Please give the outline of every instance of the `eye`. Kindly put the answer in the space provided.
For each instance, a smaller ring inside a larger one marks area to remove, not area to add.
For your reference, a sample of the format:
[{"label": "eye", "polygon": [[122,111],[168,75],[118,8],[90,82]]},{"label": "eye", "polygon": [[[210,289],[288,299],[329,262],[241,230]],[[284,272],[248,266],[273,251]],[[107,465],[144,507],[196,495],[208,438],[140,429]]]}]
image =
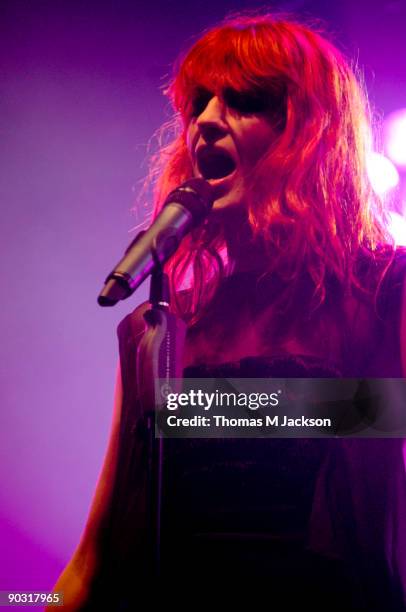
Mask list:
[{"label": "eye", "polygon": [[269,100],[266,92],[239,92],[231,88],[226,88],[223,93],[224,100],[228,107],[242,114],[252,114],[264,112],[269,109]]},{"label": "eye", "polygon": [[213,96],[213,93],[207,90],[203,89],[199,89],[195,94],[192,99],[191,104],[191,117],[198,117],[205,109],[210,100]]}]

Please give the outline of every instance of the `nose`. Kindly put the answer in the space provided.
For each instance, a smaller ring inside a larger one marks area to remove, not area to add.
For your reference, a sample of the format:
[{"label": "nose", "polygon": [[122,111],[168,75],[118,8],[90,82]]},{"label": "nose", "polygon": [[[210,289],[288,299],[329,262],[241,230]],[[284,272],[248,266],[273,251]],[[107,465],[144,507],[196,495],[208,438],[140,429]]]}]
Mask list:
[{"label": "nose", "polygon": [[204,140],[208,143],[213,143],[223,137],[227,131],[227,124],[225,120],[225,103],[217,96],[213,96],[209,101],[204,109],[198,117],[196,124]]}]

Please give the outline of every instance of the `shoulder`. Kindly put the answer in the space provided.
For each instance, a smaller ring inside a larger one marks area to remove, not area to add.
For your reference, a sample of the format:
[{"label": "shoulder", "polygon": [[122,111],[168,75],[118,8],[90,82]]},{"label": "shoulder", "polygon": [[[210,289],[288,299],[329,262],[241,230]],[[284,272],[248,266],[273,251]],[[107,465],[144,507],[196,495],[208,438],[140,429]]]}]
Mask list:
[{"label": "shoulder", "polygon": [[397,273],[397,283],[400,288],[400,305],[401,303],[400,312],[400,334],[401,356],[402,368],[403,376],[406,377],[406,248],[402,248],[400,251]]},{"label": "shoulder", "polygon": [[394,332],[400,343],[400,353],[401,369],[403,376],[406,376],[406,248],[402,247],[398,247],[395,251],[391,262],[385,274],[382,284],[379,299],[384,306],[384,313],[387,319],[393,321]]},{"label": "shoulder", "polygon": [[150,306],[150,302],[146,301],[139,305],[130,313],[122,319],[117,328],[117,332],[120,343],[129,338],[136,338],[144,332],[145,327],[144,314]]},{"label": "shoulder", "polygon": [[406,248],[402,247],[398,247],[393,250],[373,258],[371,266],[374,269],[377,276],[376,303],[378,316],[383,319],[389,319],[393,320],[395,313],[399,313],[401,309],[403,290],[406,280]]},{"label": "shoulder", "polygon": [[397,247],[394,252],[390,265],[388,269],[388,273],[389,281],[391,286],[403,286],[406,278],[406,247]]},{"label": "shoulder", "polygon": [[[124,317],[118,325],[117,332],[120,343],[130,340],[139,340],[140,336],[144,333],[146,325],[144,315],[151,307],[150,301],[145,301],[137,306],[133,311]],[[187,302],[190,298],[191,290],[183,290],[178,292],[176,298],[179,310],[181,311],[185,311]],[[180,317],[187,323],[187,316],[183,317]]]},{"label": "shoulder", "polygon": [[397,247],[392,253],[386,264],[384,264],[384,272],[379,283],[376,298],[377,313],[380,318],[393,324],[398,335],[404,316],[405,307],[406,275],[406,248],[402,247]]}]

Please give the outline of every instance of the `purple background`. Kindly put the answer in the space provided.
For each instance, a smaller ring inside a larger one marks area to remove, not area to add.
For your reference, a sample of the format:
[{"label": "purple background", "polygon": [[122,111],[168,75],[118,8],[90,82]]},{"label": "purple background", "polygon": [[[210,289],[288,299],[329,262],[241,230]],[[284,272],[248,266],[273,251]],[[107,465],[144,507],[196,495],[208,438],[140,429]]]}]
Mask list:
[{"label": "purple background", "polygon": [[[141,205],[136,216],[129,214],[146,168],[147,145],[151,136],[168,115],[168,104],[160,92],[175,57],[204,28],[222,18],[231,9],[261,6],[263,2],[196,1],[191,4],[166,0],[156,2],[118,1],[80,2],[3,0],[0,6],[0,125],[1,171],[0,193],[2,237],[1,276],[1,314],[0,520],[0,590],[16,589],[25,590],[50,589],[76,546],[85,521],[108,438],[117,354],[115,328],[120,319],[146,297],[146,288],[111,310],[98,307],[95,300],[105,276],[130,240],[129,229],[144,219],[146,209]],[[370,0],[333,2],[300,1],[274,2],[272,6],[323,18],[347,54],[358,56],[365,73],[372,100],[381,114],[406,105],[406,81],[404,72],[406,7],[404,0],[385,2],[372,8]]]}]

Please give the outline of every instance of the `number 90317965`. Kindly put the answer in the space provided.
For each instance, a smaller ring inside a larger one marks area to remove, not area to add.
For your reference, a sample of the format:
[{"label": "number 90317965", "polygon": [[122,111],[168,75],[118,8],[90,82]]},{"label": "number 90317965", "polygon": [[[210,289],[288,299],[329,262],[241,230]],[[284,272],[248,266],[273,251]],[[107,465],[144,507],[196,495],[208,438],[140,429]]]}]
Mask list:
[{"label": "number 90317965", "polygon": [[42,606],[46,605],[51,606],[63,606],[63,594],[59,592],[23,591],[0,591],[0,606],[13,606],[17,605],[24,606]]}]

